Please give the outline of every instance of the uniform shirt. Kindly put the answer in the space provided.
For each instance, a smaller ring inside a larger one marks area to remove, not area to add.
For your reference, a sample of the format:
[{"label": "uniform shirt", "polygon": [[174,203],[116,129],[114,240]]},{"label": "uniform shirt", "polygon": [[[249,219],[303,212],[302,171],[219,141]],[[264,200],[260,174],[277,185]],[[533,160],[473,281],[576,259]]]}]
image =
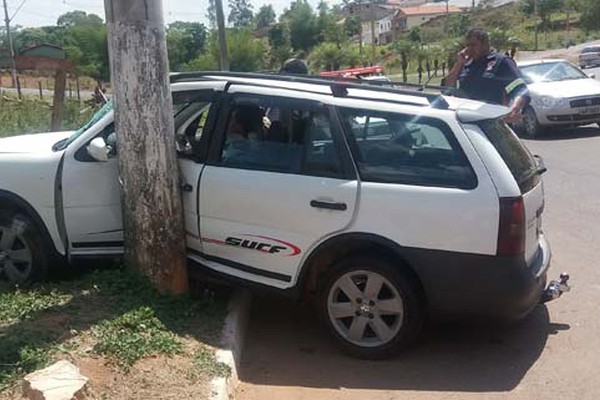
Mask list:
[{"label": "uniform shirt", "polygon": [[529,98],[527,86],[513,60],[499,53],[492,51],[485,57],[477,61],[473,60],[468,61],[463,68],[459,76],[460,90],[463,95],[469,98],[495,104],[508,105],[512,104],[515,98],[522,96]]}]

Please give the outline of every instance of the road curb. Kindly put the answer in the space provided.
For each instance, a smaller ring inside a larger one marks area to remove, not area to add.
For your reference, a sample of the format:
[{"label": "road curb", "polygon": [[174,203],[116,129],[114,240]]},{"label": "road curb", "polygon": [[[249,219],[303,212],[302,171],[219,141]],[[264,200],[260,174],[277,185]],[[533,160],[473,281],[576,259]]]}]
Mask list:
[{"label": "road curb", "polygon": [[229,400],[234,398],[235,391],[239,382],[238,369],[240,364],[248,322],[249,315],[252,296],[247,290],[237,290],[233,295],[228,305],[228,311],[221,334],[221,347],[216,352],[216,357],[217,361],[226,364],[231,370],[229,377],[225,377],[214,378],[211,383],[211,393],[210,400]]}]

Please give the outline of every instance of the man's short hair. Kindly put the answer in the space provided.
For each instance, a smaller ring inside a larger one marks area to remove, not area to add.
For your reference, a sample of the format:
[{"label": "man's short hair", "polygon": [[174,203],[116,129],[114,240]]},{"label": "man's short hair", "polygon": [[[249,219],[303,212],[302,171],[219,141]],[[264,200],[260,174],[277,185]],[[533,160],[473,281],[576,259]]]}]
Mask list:
[{"label": "man's short hair", "polygon": [[280,71],[281,73],[296,74],[308,74],[308,69],[305,62],[298,58],[292,58],[285,61]]},{"label": "man's short hair", "polygon": [[466,37],[468,39],[476,39],[485,44],[489,43],[489,35],[484,29],[480,28],[472,28],[467,32]]}]

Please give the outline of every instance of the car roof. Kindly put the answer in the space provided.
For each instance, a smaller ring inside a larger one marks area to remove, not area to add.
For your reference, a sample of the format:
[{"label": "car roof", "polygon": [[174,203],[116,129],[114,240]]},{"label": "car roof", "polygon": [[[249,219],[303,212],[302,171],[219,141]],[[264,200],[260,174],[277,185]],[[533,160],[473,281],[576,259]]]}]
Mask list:
[{"label": "car roof", "polygon": [[210,72],[177,73],[171,75],[171,83],[186,83],[201,81],[224,81],[229,83],[262,87],[273,93],[283,90],[297,91],[320,96],[330,96],[340,99],[378,101],[390,104],[402,104],[412,106],[428,107],[432,109],[449,110],[455,111],[462,122],[470,122],[497,117],[507,114],[507,108],[452,96],[444,95],[443,92],[452,89],[440,87],[406,84],[393,82],[394,86],[376,84],[374,81],[329,79],[315,76],[254,73],[246,73],[216,71]]}]

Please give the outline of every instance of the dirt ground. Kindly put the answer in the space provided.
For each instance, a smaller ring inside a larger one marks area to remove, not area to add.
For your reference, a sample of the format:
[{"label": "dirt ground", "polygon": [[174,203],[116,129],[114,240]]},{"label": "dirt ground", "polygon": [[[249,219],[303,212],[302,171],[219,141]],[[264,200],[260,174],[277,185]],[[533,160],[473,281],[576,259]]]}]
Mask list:
[{"label": "dirt ground", "polygon": [[517,53],[516,57],[518,61],[524,61],[538,59],[556,58],[567,59],[575,63],[579,62],[578,61],[578,55],[581,50],[585,47],[592,45],[600,45],[600,41],[594,41],[566,48],[550,50],[536,52],[530,51],[521,51]]}]

